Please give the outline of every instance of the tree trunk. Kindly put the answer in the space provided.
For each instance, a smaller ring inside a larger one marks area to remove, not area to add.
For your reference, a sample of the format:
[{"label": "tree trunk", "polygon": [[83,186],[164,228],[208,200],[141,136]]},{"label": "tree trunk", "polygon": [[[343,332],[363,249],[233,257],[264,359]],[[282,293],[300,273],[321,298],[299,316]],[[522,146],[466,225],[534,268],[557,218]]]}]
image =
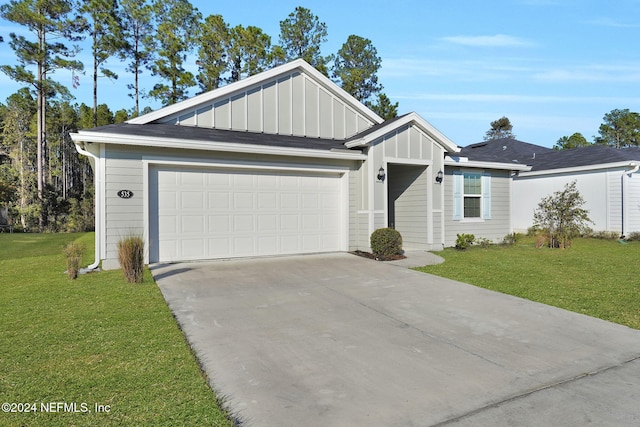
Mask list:
[{"label": "tree trunk", "polygon": [[[94,128],[98,126],[98,107],[97,103],[98,97],[97,99],[98,76],[98,62],[96,56],[95,48],[94,47],[93,57],[94,55],[93,68],[93,126]],[[93,36],[93,46],[97,45],[96,44],[96,32],[94,29]]]},{"label": "tree trunk", "polygon": [[[46,60],[39,58],[38,63],[37,98],[37,157],[36,161],[37,165],[37,197],[39,206],[38,223],[40,232],[44,231],[44,228],[46,223],[45,218],[43,194],[44,186],[44,150],[46,130],[46,125],[45,118],[46,112],[45,108],[46,104]],[[41,52],[46,52],[46,34],[44,28],[40,25],[38,32],[39,47]]]}]

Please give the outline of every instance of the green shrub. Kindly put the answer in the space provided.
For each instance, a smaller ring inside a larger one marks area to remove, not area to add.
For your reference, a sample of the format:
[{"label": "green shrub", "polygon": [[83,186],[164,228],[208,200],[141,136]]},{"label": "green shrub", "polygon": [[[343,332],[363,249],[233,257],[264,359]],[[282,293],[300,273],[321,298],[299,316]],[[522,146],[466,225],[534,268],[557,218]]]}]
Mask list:
[{"label": "green shrub", "polygon": [[504,236],[502,243],[503,245],[512,246],[517,244],[519,240],[521,240],[523,236],[523,234],[513,232],[515,233],[508,234]]},{"label": "green shrub", "polygon": [[142,238],[138,236],[130,236],[123,239],[118,242],[118,250],[119,262],[126,279],[130,283],[142,283],[143,279],[144,257],[144,242]]},{"label": "green shrub", "polygon": [[84,244],[79,242],[70,242],[64,247],[63,252],[66,258],[67,273],[68,277],[72,280],[77,278],[80,267],[80,265],[85,249]]},{"label": "green shrub", "polygon": [[474,242],[476,237],[472,234],[457,234],[457,240],[456,238],[455,248],[460,250],[464,250],[471,246]]},{"label": "green shrub", "polygon": [[382,256],[390,256],[400,254],[402,253],[402,239],[401,235],[397,230],[390,228],[381,228],[376,230],[371,234],[370,243],[372,251],[375,255]]},{"label": "green shrub", "polygon": [[482,248],[486,249],[490,247],[492,243],[492,242],[490,239],[486,238],[477,238],[479,239],[475,239],[475,243],[479,245]]}]

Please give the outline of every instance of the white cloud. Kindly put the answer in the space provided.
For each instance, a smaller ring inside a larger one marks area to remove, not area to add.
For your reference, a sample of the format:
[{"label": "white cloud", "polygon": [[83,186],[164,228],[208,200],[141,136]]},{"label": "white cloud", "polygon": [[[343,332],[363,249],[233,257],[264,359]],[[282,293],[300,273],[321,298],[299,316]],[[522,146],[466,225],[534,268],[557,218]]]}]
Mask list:
[{"label": "white cloud", "polygon": [[495,34],[497,35],[481,36],[450,36],[441,38],[441,40],[451,43],[467,46],[480,47],[517,47],[534,46],[533,42],[520,38],[502,34]]},{"label": "white cloud", "polygon": [[550,68],[545,70],[541,70],[533,75],[534,80],[546,82],[579,82],[596,83],[608,82],[612,83],[635,82],[640,82],[640,64],[636,63],[614,63],[610,64],[595,64],[575,65],[559,68]]},{"label": "white cloud", "polygon": [[413,94],[409,95],[393,94],[393,99],[404,100],[432,101],[447,102],[482,103],[493,103],[504,104],[508,103],[531,104],[609,104],[619,104],[624,105],[640,103],[640,97],[617,97],[595,96],[562,96],[540,95],[500,94],[461,93],[457,94],[445,93],[426,93],[422,94]]},{"label": "white cloud", "polygon": [[625,23],[621,22],[609,17],[600,17],[591,20],[583,21],[583,22],[590,25],[607,27],[618,28],[636,28],[640,26],[636,24]]}]

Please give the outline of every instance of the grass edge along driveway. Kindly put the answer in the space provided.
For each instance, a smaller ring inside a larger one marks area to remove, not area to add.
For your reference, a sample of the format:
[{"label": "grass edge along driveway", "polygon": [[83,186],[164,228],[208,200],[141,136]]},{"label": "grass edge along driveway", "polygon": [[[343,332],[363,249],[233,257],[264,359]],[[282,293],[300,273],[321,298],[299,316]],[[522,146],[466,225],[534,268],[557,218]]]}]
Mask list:
[{"label": "grass edge along driveway", "polygon": [[0,412],[0,425],[58,426],[79,425],[170,425],[229,426],[234,424],[210,388],[180,329],[167,306],[149,271],[145,271],[144,284],[127,284],[120,270],[83,275],[71,282],[64,273],[66,264],[61,249],[66,243],[78,239],[88,247],[83,266],[93,261],[93,233],[71,234],[0,234],[0,401],[12,404],[14,412]]},{"label": "grass edge along driveway", "polygon": [[622,244],[614,240],[586,239],[575,239],[570,249],[535,248],[534,238],[526,237],[514,246],[492,245],[488,248],[474,247],[464,251],[448,248],[436,254],[446,259],[443,264],[416,268],[416,270],[440,276],[572,311],[635,328],[640,330],[640,268],[638,262],[640,255],[640,242],[630,242]]}]

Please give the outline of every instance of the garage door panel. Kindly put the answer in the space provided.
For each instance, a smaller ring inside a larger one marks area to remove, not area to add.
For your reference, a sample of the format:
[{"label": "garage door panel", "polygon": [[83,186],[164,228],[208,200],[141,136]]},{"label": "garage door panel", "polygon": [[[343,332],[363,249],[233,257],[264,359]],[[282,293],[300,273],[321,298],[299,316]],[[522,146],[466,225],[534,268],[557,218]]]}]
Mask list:
[{"label": "garage door panel", "polygon": [[151,231],[150,244],[158,249],[157,254],[151,251],[152,261],[164,261],[286,254],[342,250],[341,246],[344,220],[340,203],[342,188],[340,174],[311,174],[276,171],[261,172],[238,170],[170,167],[150,167],[152,188],[151,207],[150,212],[157,212],[157,220],[151,220],[150,224],[157,224],[157,229]]},{"label": "garage door panel", "polygon": [[206,256],[205,245],[205,240],[201,238],[180,238],[181,254],[187,259],[202,259]]},{"label": "garage door panel", "polygon": [[231,229],[231,217],[227,214],[225,215],[208,215],[208,222],[209,228],[208,230],[210,234],[227,234]]},{"label": "garage door panel", "polygon": [[180,195],[180,203],[181,209],[203,209],[205,205],[206,194],[203,194],[202,191],[183,191]]},{"label": "garage door panel", "polygon": [[180,215],[181,222],[181,226],[180,231],[183,233],[199,233],[201,234],[206,232],[205,223],[205,217],[198,215]]}]

